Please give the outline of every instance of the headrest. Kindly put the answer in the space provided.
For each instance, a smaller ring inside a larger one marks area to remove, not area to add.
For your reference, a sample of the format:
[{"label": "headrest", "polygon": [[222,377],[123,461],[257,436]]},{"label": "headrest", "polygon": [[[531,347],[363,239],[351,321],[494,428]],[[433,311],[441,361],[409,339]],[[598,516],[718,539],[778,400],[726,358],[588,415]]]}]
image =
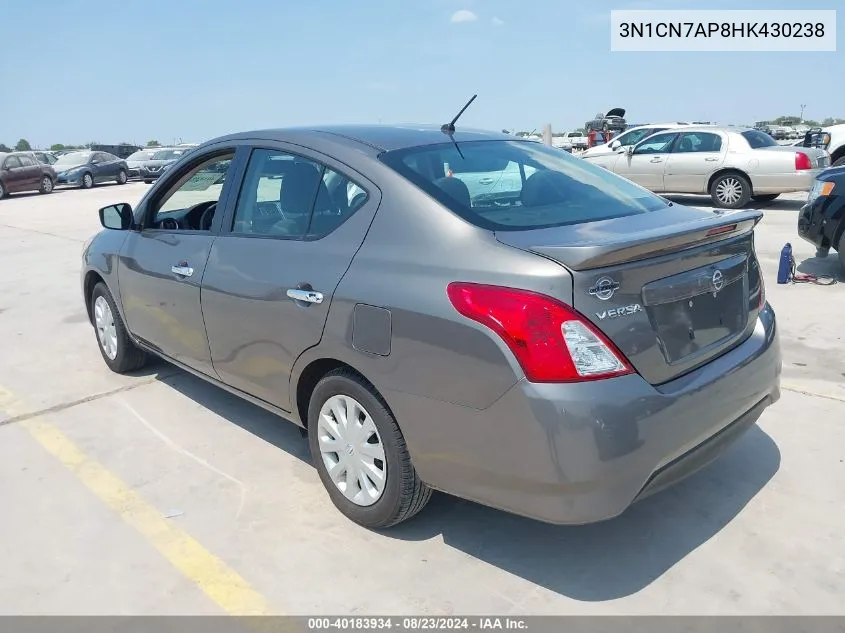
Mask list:
[{"label": "headrest", "polygon": [[471,196],[468,187],[463,181],[458,178],[452,177],[443,177],[434,181],[434,184],[452,198],[465,207],[471,207]]}]

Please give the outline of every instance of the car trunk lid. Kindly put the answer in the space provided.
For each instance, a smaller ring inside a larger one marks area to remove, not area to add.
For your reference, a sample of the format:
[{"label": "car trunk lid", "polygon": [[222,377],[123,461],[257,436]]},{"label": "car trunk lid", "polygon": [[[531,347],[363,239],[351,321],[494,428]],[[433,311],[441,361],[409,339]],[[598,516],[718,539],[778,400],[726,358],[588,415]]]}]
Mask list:
[{"label": "car trunk lid", "polygon": [[500,231],[495,234],[500,242],[552,259],[570,270],[573,281],[572,304],[623,352],[637,371],[651,384],[661,384],[685,374],[733,348],[754,331],[762,290],[759,266],[753,247],[753,228],[763,215],[756,211],[718,213],[674,205],[660,211],[583,224],[526,231]]}]

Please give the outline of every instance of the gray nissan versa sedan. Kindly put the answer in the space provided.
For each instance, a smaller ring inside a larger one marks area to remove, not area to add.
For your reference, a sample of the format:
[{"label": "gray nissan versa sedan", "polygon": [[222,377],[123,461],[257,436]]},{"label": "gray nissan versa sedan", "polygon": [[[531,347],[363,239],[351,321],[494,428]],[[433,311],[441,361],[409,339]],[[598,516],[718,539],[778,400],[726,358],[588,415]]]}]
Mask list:
[{"label": "gray nissan versa sedan", "polygon": [[348,126],[247,132],[210,140],[176,162],[133,209],[122,203],[99,210],[104,228],[83,249],[82,291],[102,356],[113,372],[137,370],[152,353],[306,428],[314,463],[333,503],[346,517],[367,527],[384,528],[410,518],[423,508],[434,489],[550,523],[581,524],[612,518],[637,501],[701,468],[757,421],[762,411],[778,400],[781,363],[774,311],[767,303],[753,238],[759,211],[713,212],[675,205],[618,176],[558,150],[505,135],[445,127]]}]

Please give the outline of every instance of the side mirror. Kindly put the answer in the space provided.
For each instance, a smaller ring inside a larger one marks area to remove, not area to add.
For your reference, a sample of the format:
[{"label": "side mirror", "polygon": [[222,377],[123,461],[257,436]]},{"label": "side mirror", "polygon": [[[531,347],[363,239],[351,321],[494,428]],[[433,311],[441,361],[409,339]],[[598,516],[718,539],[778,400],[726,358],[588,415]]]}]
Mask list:
[{"label": "side mirror", "polygon": [[620,146],[620,141],[616,140],[612,140],[609,146],[611,148],[609,149],[617,150]]},{"label": "side mirror", "polygon": [[131,205],[127,203],[121,203],[101,208],[99,212],[100,221],[103,227],[107,229],[118,230],[128,230],[132,225],[133,218]]}]

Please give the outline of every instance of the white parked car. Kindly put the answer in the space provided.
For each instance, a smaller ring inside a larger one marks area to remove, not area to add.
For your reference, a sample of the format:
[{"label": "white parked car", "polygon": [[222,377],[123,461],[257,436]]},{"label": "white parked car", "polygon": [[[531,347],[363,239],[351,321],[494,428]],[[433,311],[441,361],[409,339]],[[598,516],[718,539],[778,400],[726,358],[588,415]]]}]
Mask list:
[{"label": "white parked car", "polygon": [[830,156],[824,149],[778,145],[770,135],[751,128],[704,126],[688,126],[655,134],[618,153],[596,157],[590,160],[654,192],[667,193],[710,194],[715,206],[725,208],[740,208],[752,200],[760,202],[772,200],[782,193],[809,190],[818,174],[830,165]]},{"label": "white parked car", "polygon": [[673,129],[690,125],[689,123],[679,122],[673,122],[671,123],[659,123],[643,125],[632,127],[616,137],[612,139],[610,143],[596,146],[588,149],[580,155],[583,158],[612,155],[617,152],[624,150],[625,147],[635,145],[640,141],[656,133],[669,129]]}]

